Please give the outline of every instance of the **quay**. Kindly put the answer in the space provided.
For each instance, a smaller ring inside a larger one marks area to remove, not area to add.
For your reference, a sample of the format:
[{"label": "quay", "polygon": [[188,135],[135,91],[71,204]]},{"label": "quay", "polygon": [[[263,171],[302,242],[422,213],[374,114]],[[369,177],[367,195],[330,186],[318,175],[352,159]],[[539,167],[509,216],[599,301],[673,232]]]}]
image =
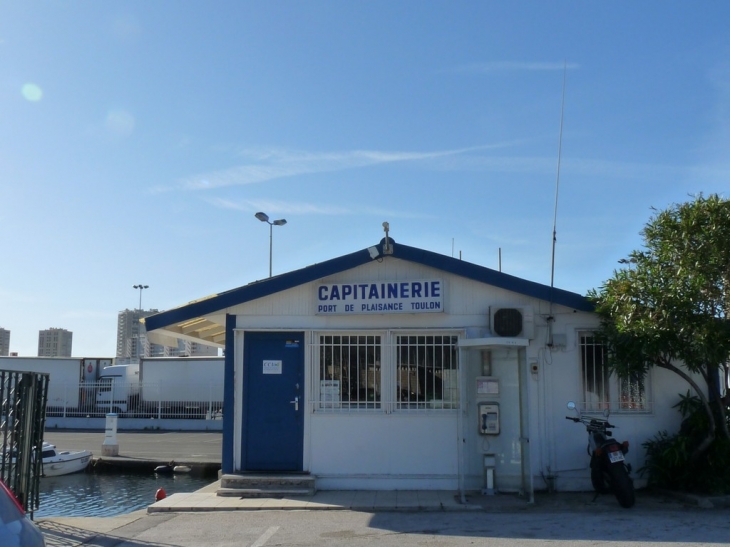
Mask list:
[{"label": "quay", "polygon": [[172,464],[190,466],[192,473],[207,476],[217,475],[221,467],[222,434],[218,432],[158,431],[117,432],[119,455],[115,457],[101,456],[105,435],[104,431],[70,430],[52,430],[45,430],[44,440],[53,444],[60,450],[89,450],[92,454],[92,465],[96,471],[106,471],[125,470],[139,472],[152,472],[156,466]]}]

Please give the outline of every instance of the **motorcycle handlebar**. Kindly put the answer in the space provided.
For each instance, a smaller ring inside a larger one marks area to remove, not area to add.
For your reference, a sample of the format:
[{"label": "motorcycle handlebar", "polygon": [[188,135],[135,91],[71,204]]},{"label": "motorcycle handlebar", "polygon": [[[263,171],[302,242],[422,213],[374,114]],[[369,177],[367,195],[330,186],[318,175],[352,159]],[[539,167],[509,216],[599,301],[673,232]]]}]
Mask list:
[{"label": "motorcycle handlebar", "polygon": [[583,423],[588,426],[602,427],[604,429],[612,428],[616,428],[617,426],[611,424],[606,420],[584,417],[579,417],[565,416],[565,419],[570,420],[577,423]]}]

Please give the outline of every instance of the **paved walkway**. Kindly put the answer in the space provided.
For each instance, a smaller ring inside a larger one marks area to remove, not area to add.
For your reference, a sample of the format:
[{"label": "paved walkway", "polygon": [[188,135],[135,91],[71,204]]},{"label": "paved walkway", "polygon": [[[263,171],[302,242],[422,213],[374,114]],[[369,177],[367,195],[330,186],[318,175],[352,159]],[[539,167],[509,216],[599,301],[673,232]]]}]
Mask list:
[{"label": "paved walkway", "polygon": [[[372,511],[460,511],[483,510],[483,504],[470,502],[468,497],[463,504],[458,494],[453,491],[320,491],[311,496],[293,496],[246,498],[217,496],[216,492],[220,485],[220,481],[193,493],[176,493],[148,507],[148,513],[202,511],[271,510],[349,510]],[[498,496],[500,505],[517,507],[526,505],[527,501],[514,496]]]},{"label": "paved walkway", "polygon": [[[460,512],[479,511],[495,513],[530,512],[591,512],[598,509],[620,513],[625,511],[612,495],[596,496],[594,492],[565,492],[557,494],[537,492],[531,503],[527,498],[512,494],[483,495],[473,492],[466,493],[463,500],[457,491],[318,491],[312,496],[287,496],[252,498],[220,497],[216,495],[221,481],[216,482],[193,493],[176,493],[147,507],[147,513],[166,513],[222,511],[297,510],[344,510],[374,512],[407,511],[443,511]],[[730,496],[716,497],[705,497],[666,492],[639,490],[636,494],[637,500],[636,505],[651,511],[662,511],[691,507],[708,509],[730,507]]]}]

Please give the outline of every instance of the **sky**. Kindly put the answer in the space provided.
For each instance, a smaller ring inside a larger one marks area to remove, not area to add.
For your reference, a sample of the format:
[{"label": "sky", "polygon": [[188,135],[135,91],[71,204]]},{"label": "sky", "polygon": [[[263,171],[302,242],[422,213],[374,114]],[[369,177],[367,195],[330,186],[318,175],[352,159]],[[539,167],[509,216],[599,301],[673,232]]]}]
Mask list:
[{"label": "sky", "polygon": [[[379,244],[387,220],[394,241],[499,269],[515,276],[582,294],[608,280],[622,257],[642,245],[640,232],[654,211],[702,194],[730,195],[730,3],[722,0],[697,3],[667,0],[642,2],[398,0],[148,1],[107,2],[0,0],[0,326],[11,331],[10,350],[22,356],[37,356],[38,331],[54,327],[73,331],[73,357],[115,356],[118,311],[141,307],[163,310],[268,277],[270,233],[274,276]],[[288,224],[271,228],[253,217],[259,210]]]}]

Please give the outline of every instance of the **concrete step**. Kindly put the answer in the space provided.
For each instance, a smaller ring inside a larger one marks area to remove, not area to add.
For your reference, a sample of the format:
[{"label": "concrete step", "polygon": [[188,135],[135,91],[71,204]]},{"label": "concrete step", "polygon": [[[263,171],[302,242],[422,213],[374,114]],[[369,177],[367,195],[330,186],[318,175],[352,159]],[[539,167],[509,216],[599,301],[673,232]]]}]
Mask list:
[{"label": "concrete step", "polygon": [[294,497],[309,497],[313,496],[315,492],[311,489],[255,489],[233,488],[220,488],[216,490],[216,495],[220,497],[256,498],[264,497],[269,498]]},{"label": "concrete step", "polygon": [[316,491],[315,483],[316,477],[304,474],[286,475],[278,474],[274,475],[252,474],[226,474],[221,477],[220,487],[217,491],[217,496],[238,497],[266,497],[289,496],[312,496]]}]

